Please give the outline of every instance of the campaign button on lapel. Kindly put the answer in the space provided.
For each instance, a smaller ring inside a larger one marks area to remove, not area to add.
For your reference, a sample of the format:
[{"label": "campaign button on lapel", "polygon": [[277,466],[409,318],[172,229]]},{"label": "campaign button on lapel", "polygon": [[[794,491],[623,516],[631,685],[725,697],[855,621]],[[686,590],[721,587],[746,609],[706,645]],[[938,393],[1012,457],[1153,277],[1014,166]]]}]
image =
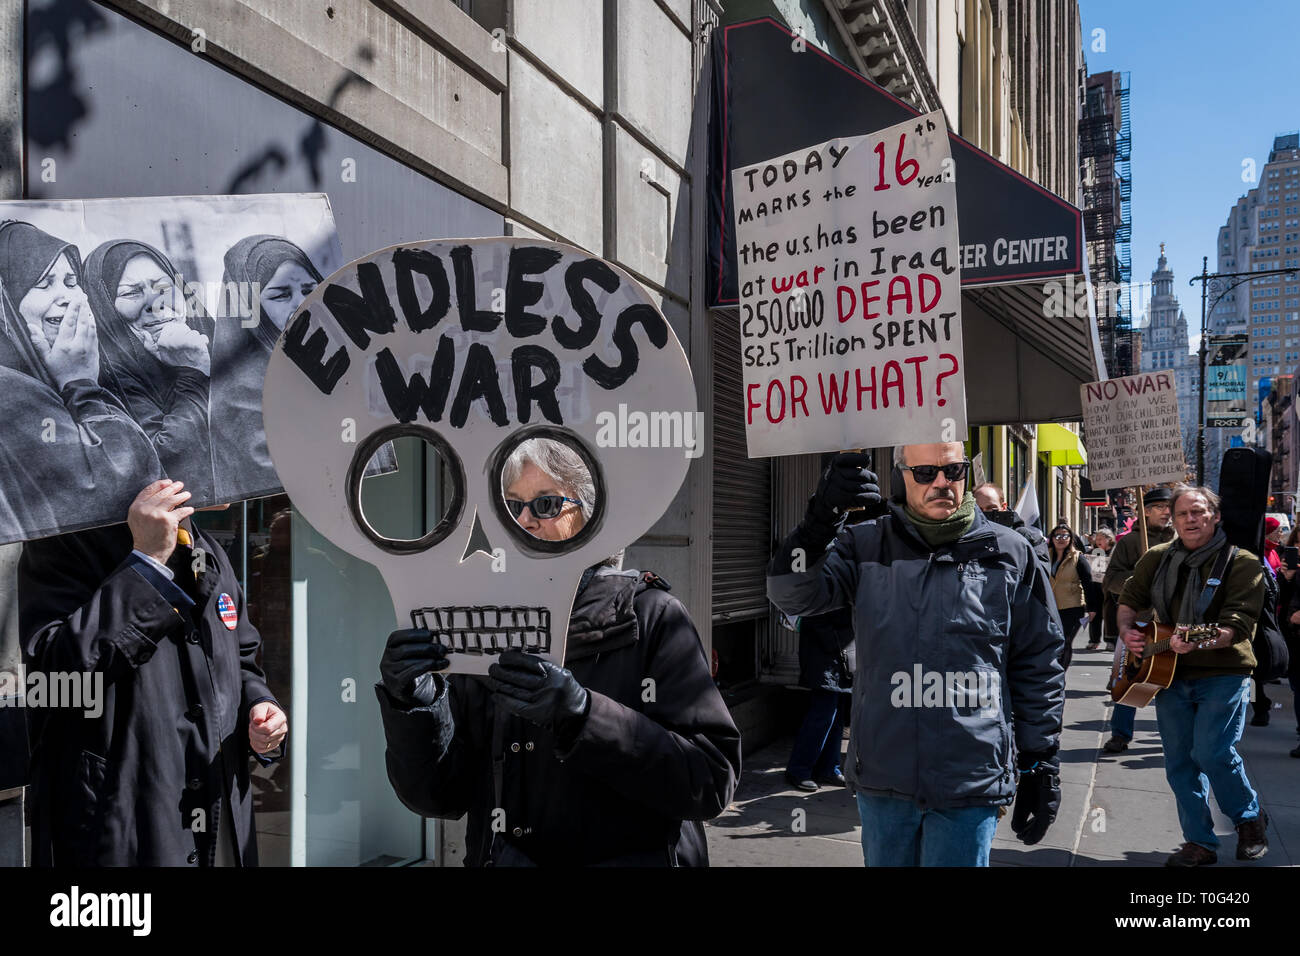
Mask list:
[{"label": "campaign button on lapel", "polygon": [[221,620],[225,627],[229,630],[234,630],[237,626],[238,617],[235,604],[229,594],[223,592],[218,596],[217,607]]}]

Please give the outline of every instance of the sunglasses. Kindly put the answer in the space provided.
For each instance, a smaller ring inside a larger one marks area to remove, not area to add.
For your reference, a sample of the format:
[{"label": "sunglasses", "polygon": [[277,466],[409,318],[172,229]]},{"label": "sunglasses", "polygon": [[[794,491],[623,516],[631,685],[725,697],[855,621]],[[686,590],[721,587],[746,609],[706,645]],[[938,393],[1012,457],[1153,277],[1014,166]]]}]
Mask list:
[{"label": "sunglasses", "polygon": [[1052,536],[1057,540],[1070,540],[1071,535],[1067,533],[1058,533]]},{"label": "sunglasses", "polygon": [[518,519],[526,506],[537,519],[549,519],[557,517],[561,514],[565,503],[572,503],[581,506],[581,502],[577,500],[558,495],[541,495],[529,501],[523,501],[515,499],[506,499],[505,503],[507,508],[513,517]]},{"label": "sunglasses", "polygon": [[910,470],[915,481],[923,485],[933,484],[941,470],[948,482],[955,482],[963,480],[966,476],[971,463],[967,460],[960,462],[938,465],[900,466],[901,470]]}]

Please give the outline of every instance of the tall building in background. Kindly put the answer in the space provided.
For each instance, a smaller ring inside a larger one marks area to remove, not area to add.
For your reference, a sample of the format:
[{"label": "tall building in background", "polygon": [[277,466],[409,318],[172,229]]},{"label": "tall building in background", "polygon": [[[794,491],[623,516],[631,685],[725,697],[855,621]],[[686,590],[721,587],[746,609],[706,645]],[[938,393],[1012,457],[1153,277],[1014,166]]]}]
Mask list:
[{"label": "tall building in background", "polygon": [[[1254,240],[1247,259],[1239,259],[1242,268],[1254,271],[1300,266],[1300,134],[1292,133],[1276,137],[1254,193]],[[1300,358],[1300,277],[1276,275],[1252,280],[1240,289],[1247,291],[1250,345],[1249,394],[1258,394],[1260,379],[1290,373]]]},{"label": "tall building in background", "polygon": [[[1274,387],[1279,377],[1292,375],[1300,362],[1300,274],[1267,276],[1245,282],[1223,296],[1212,309],[1209,325],[1214,333],[1245,332],[1250,336],[1247,394],[1255,400],[1258,443],[1271,449],[1275,457],[1274,489],[1295,490],[1297,476],[1277,474],[1294,456],[1280,454],[1286,424],[1272,415],[1279,402],[1288,401],[1289,383],[1280,390]],[[1267,162],[1259,173],[1259,184],[1236,201],[1217,237],[1217,268],[1219,272],[1258,271],[1300,267],[1300,133],[1276,135]],[[1219,464],[1224,450],[1240,442],[1240,437],[1217,429],[1207,432],[1206,480],[1217,486]],[[1265,404],[1271,406],[1265,428]]]},{"label": "tall building in background", "polygon": [[[1258,190],[1252,190],[1237,200],[1219,232],[1214,270],[1224,274],[1248,269],[1254,244],[1254,210],[1258,200]],[[1216,299],[1216,294],[1209,294],[1210,312],[1206,321],[1212,335],[1248,334],[1250,327],[1250,297],[1248,283],[1231,290]],[[1205,481],[1209,487],[1218,489],[1220,466],[1224,452],[1235,444],[1243,443],[1241,437],[1233,429],[1206,428]],[[1253,394],[1254,385],[1247,381],[1247,395]]]},{"label": "tall building in background", "polygon": [[1187,319],[1173,290],[1174,273],[1169,269],[1163,242],[1156,269],[1151,273],[1151,295],[1147,309],[1146,327],[1134,334],[1140,337],[1140,371],[1173,369],[1175,375],[1184,448],[1189,462],[1195,462],[1198,427],[1199,365],[1197,355],[1190,352]]},{"label": "tall building in background", "polygon": [[1139,358],[1134,354],[1135,338],[1133,333],[1129,284],[1131,277],[1131,131],[1129,113],[1129,73],[1105,72],[1087,76],[1079,125],[1079,151],[1084,217],[1090,274],[1096,298],[1098,332],[1108,376],[1115,377],[1130,374],[1139,367]]}]

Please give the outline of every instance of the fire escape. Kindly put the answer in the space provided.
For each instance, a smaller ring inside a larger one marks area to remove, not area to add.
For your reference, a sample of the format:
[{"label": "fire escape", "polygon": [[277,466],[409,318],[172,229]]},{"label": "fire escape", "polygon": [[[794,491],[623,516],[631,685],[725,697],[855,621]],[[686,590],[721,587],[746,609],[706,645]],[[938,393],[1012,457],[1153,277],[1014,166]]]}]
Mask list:
[{"label": "fire escape", "polygon": [[1079,127],[1079,152],[1082,169],[1084,222],[1092,281],[1096,291],[1098,331],[1108,376],[1115,377],[1134,373],[1138,365],[1132,324],[1131,281],[1131,136],[1128,73],[1108,75],[1104,82],[1087,86],[1083,114]]}]

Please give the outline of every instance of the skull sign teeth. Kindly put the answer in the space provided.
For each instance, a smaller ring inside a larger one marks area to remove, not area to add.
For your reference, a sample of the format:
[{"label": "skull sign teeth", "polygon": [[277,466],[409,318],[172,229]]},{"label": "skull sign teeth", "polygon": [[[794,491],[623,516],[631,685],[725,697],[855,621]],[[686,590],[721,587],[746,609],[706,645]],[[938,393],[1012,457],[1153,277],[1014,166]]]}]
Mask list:
[{"label": "skull sign teeth", "polygon": [[[398,621],[429,628],[451,651],[451,672],[484,673],[500,651],[519,648],[562,663],[571,604],[583,571],[644,535],[669,506],[699,448],[695,391],[687,359],[672,329],[645,290],[622,269],[565,244],[519,239],[432,240],[389,247],[348,264],[321,283],[289,320],[268,364],[264,389],[264,421],[269,450],[284,487],[302,516],[338,547],[377,566],[388,586]],[[558,440],[578,454],[594,481],[594,506],[575,535],[546,541],[525,531],[505,503],[502,473],[507,459],[520,442],[537,437]],[[409,540],[384,537],[363,514],[361,490],[370,460],[385,444],[409,434],[422,438],[439,453],[448,489],[440,520],[421,537]]]}]

